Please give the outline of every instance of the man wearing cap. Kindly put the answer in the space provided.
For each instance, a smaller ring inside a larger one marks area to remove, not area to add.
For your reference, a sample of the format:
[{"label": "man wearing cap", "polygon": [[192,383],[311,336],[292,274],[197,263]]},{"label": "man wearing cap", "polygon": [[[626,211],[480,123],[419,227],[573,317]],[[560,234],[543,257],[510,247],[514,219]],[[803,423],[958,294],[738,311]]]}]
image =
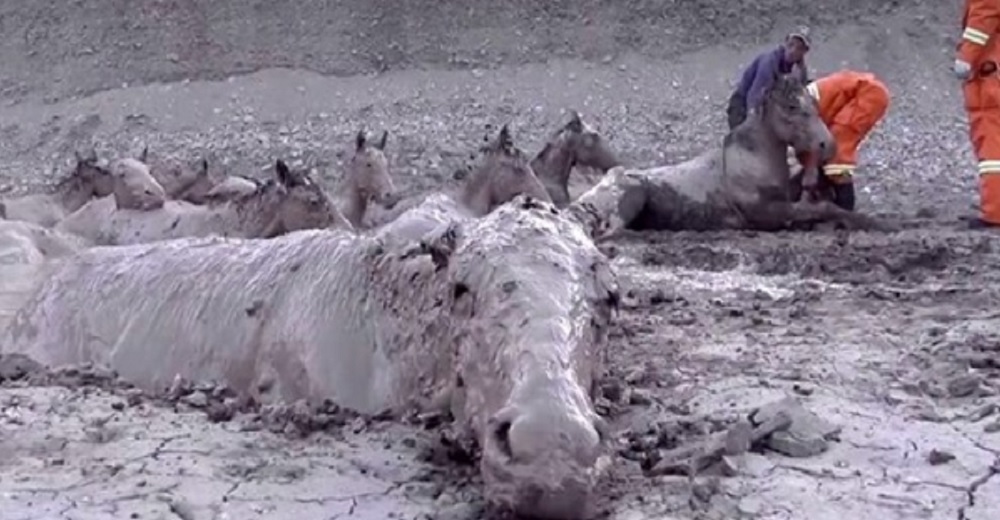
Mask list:
[{"label": "man wearing cap", "polygon": [[978,163],[978,177],[980,200],[980,216],[971,223],[976,227],[1000,227],[1000,72],[997,67],[1000,60],[1000,3],[995,0],[966,0],[964,13],[962,38],[958,46],[952,70],[954,75],[963,82],[963,92],[969,124],[969,135]]},{"label": "man wearing cap", "polygon": [[807,27],[800,27],[788,35],[782,45],[758,55],[744,71],[740,81],[730,99],[727,113],[730,131],[743,122],[749,112],[759,109],[763,103],[766,93],[780,74],[792,74],[805,85],[808,81],[806,64],[804,58],[810,47],[809,31]]}]

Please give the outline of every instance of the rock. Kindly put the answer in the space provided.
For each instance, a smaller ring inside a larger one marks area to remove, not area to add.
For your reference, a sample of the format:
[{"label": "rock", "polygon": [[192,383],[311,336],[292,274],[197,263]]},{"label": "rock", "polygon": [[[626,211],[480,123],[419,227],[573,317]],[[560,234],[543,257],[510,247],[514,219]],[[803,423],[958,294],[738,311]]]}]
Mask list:
[{"label": "rock", "polygon": [[979,377],[971,374],[966,374],[952,379],[948,382],[947,387],[948,394],[952,397],[956,398],[965,397],[971,395],[979,388],[980,382]]},{"label": "rock", "polygon": [[955,457],[952,453],[945,451],[934,449],[932,449],[928,454],[927,458],[929,463],[932,465],[939,465],[947,463],[955,459]]},{"label": "rock", "polygon": [[794,434],[789,431],[780,431],[774,433],[768,438],[767,445],[770,449],[791,457],[802,458],[813,456],[823,453],[827,448],[827,443],[822,437],[813,435],[804,435]]},{"label": "rock", "polygon": [[988,424],[984,427],[984,432],[989,433],[993,433],[1000,432],[1000,420],[995,421],[995,422]]},{"label": "rock", "polygon": [[726,433],[724,453],[727,455],[739,455],[749,451],[752,442],[753,430],[753,426],[747,421],[741,420],[732,426]]},{"label": "rock", "polygon": [[443,507],[436,511],[432,520],[463,520],[475,518],[483,518],[485,511],[483,504],[457,504]]},{"label": "rock", "polygon": [[742,474],[755,477],[763,477],[774,469],[775,464],[770,460],[766,456],[754,453],[747,453],[739,457],[739,468]]},{"label": "rock", "polygon": [[650,405],[653,401],[651,395],[646,391],[642,389],[637,389],[633,388],[629,394],[629,404],[639,406],[646,406]]},{"label": "rock", "polygon": [[214,423],[231,421],[235,415],[233,407],[217,402],[213,402],[206,408],[206,414],[209,420]]},{"label": "rock", "polygon": [[835,440],[843,428],[823,419],[805,408],[793,397],[789,397],[764,406],[751,413],[749,420],[755,426],[762,424],[780,413],[784,413],[791,421],[791,425],[787,431],[801,436],[817,436],[825,440]]},{"label": "rock", "polygon": [[827,441],[836,439],[842,428],[819,417],[806,409],[793,397],[789,397],[764,406],[751,414],[750,419],[751,423],[759,425],[779,414],[785,414],[792,422],[787,429],[774,433],[767,439],[766,446],[773,450],[792,457],[807,457],[816,455],[825,451],[828,446]]},{"label": "rock", "polygon": [[795,393],[804,396],[808,396],[814,393],[814,389],[810,386],[795,384],[792,388]]},{"label": "rock", "polygon": [[143,392],[138,389],[130,389],[125,392],[126,403],[127,403],[129,407],[133,407],[137,406],[142,403],[143,396]]},{"label": "rock", "polygon": [[988,403],[976,409],[967,416],[967,419],[973,422],[978,422],[996,413],[1000,407],[996,404],[992,403]]},{"label": "rock", "polygon": [[44,367],[36,361],[22,354],[9,354],[0,356],[0,383],[7,381],[15,381],[43,371]]},{"label": "rock", "polygon": [[602,395],[611,402],[619,402],[623,399],[625,391],[624,385],[616,378],[607,378],[600,383],[600,387]]},{"label": "rock", "polygon": [[737,476],[740,471],[740,460],[736,457],[726,455],[722,457],[718,465],[720,471],[724,476],[731,477]]},{"label": "rock", "polygon": [[199,390],[192,393],[182,398],[181,401],[195,408],[203,408],[207,407],[209,403],[208,396],[204,392]]},{"label": "rock", "polygon": [[713,496],[719,493],[720,489],[720,481],[716,478],[709,478],[703,481],[695,483],[691,488],[693,498],[701,502],[706,503],[710,502]]}]

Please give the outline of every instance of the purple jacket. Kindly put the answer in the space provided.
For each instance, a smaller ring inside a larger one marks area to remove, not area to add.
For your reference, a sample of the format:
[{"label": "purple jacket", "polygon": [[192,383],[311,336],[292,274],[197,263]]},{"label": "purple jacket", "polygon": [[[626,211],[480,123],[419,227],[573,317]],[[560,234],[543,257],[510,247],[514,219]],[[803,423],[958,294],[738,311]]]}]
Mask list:
[{"label": "purple jacket", "polygon": [[[758,108],[763,104],[765,94],[779,74],[790,74],[795,68],[794,63],[786,62],[783,45],[772,50],[765,52],[756,57],[744,72],[736,91],[746,100],[747,109]],[[804,63],[799,67],[798,75],[804,83],[806,79],[806,68]]]}]

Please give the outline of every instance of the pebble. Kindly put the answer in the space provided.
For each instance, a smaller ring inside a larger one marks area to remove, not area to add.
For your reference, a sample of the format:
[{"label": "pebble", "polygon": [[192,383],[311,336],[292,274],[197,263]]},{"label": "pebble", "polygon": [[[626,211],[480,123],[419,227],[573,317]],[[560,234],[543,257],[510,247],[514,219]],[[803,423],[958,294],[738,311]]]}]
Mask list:
[{"label": "pebble", "polygon": [[822,437],[816,436],[803,436],[795,435],[786,431],[774,432],[768,439],[767,444],[769,448],[790,457],[801,458],[809,457],[821,454],[828,448],[827,443]]},{"label": "pebble", "polygon": [[967,374],[953,378],[947,384],[947,389],[950,396],[956,398],[965,397],[973,394],[979,387],[981,381],[976,375]]},{"label": "pebble", "polygon": [[645,406],[649,405],[654,401],[649,391],[642,389],[633,388],[629,393],[629,404],[637,406]]},{"label": "pebble", "polygon": [[936,449],[932,449],[928,454],[927,458],[928,462],[932,465],[940,465],[945,464],[955,459],[955,457],[952,453],[945,451]]},{"label": "pebble", "polygon": [[185,403],[196,408],[203,408],[207,407],[209,403],[209,399],[207,395],[202,391],[196,391],[180,399]]}]

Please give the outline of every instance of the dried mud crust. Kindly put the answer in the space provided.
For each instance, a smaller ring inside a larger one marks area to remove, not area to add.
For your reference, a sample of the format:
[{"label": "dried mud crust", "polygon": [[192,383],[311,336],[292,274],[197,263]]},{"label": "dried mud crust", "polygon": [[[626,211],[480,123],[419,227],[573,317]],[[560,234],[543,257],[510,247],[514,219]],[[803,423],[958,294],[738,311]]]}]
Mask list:
[{"label": "dried mud crust", "polygon": [[[517,142],[533,153],[574,108],[596,123],[628,165],[651,166],[685,159],[715,144],[724,128],[724,105],[741,64],[795,23],[812,23],[817,44],[809,59],[815,73],[847,66],[876,71],[894,91],[891,110],[861,150],[859,209],[923,216],[931,228],[891,234],[680,234],[625,237],[603,246],[617,259],[624,298],[598,406],[611,420],[620,457],[604,488],[603,516],[625,520],[664,518],[840,519],[857,517],[992,520],[1000,516],[998,377],[997,257],[994,235],[934,227],[975,203],[975,182],[957,86],[947,73],[958,28],[958,6],[945,2],[802,4],[786,0],[658,2],[462,2],[463,9],[428,9],[422,2],[300,2],[293,11],[279,4],[145,0],[138,3],[103,0],[93,3],[0,2],[5,31],[0,42],[6,77],[0,81],[0,192],[36,189],[72,159],[72,150],[95,143],[102,153],[135,153],[148,143],[156,153],[193,159],[205,154],[224,171],[262,177],[279,157],[316,165],[334,188],[345,151],[360,126],[390,131],[389,151],[399,188],[413,196],[446,187],[485,133],[511,120]],[[442,429],[365,418],[323,403],[261,409],[215,385],[181,383],[170,400],[145,398],[94,368],[74,373],[37,373],[32,387],[21,381],[0,387],[0,510],[14,518],[387,518],[481,518],[474,465]],[[788,398],[841,430],[819,455],[794,459],[759,443],[692,476],[648,476],[644,470],[688,447],[711,451],[711,439],[738,430],[755,409]],[[309,69],[342,77],[270,70],[239,78],[232,74],[274,67]],[[0,362],[0,379],[26,368],[24,361]],[[139,89],[136,85],[177,79],[185,81]]]},{"label": "dried mud crust", "polygon": [[[623,279],[623,317],[613,348],[616,353],[609,381],[627,381],[628,390],[613,389],[608,406],[618,409],[623,463],[617,470],[619,504],[632,504],[638,518],[667,513],[680,518],[840,518],[852,513],[872,514],[882,518],[989,518],[1000,513],[1000,502],[991,494],[1000,488],[1000,332],[1000,316],[990,304],[1000,297],[995,266],[999,255],[994,235],[941,228],[882,234],[795,233],[764,235],[745,233],[646,235],[623,238],[602,246],[614,258]],[[697,460],[712,448],[712,435],[724,435],[759,407],[791,396],[839,431],[822,452],[804,440],[788,448],[799,456],[780,455],[757,444],[748,452],[716,461],[691,482],[688,475],[645,477],[643,469],[673,466],[662,461],[699,442],[704,448],[681,462]],[[657,482],[658,495],[642,497],[629,489]]]},{"label": "dried mud crust", "polygon": [[232,393],[223,385],[178,381],[159,395],[147,395],[117,377],[113,372],[89,365],[48,370],[22,355],[0,356],[0,504],[6,519],[105,518],[239,518],[338,517],[381,518],[476,517],[485,511],[477,490],[478,476],[469,454],[453,443],[441,424],[412,420],[402,423],[387,416],[366,417],[327,403],[262,406]]},{"label": "dried mud crust", "polygon": [[[889,518],[995,519],[1000,487],[1000,315],[989,307],[1000,296],[994,266],[999,255],[993,235],[940,228],[885,234],[793,233],[644,234],[601,244],[620,270],[623,295],[620,317],[612,338],[611,368],[601,381],[598,408],[612,422],[618,461],[603,487],[602,518],[840,518],[850,513]],[[447,434],[446,419],[431,415],[402,423],[357,415],[327,403],[261,408],[218,385],[177,382],[158,397],[143,396],[105,371],[87,366],[48,372],[21,358],[0,358],[0,378],[11,379],[0,392],[0,447],[22,454],[0,465],[0,488],[7,492],[5,510],[25,511],[44,496],[58,513],[107,514],[194,511],[193,516],[254,511],[264,517],[337,511],[369,519],[390,509],[407,518],[504,518],[502,513],[485,510],[478,495],[474,456]],[[760,409],[806,418],[824,432],[819,438],[795,434],[786,423],[731,448],[732,439],[763,425]],[[329,494],[340,478],[371,486],[353,495]],[[193,473],[203,480],[197,490],[184,483]]]}]

